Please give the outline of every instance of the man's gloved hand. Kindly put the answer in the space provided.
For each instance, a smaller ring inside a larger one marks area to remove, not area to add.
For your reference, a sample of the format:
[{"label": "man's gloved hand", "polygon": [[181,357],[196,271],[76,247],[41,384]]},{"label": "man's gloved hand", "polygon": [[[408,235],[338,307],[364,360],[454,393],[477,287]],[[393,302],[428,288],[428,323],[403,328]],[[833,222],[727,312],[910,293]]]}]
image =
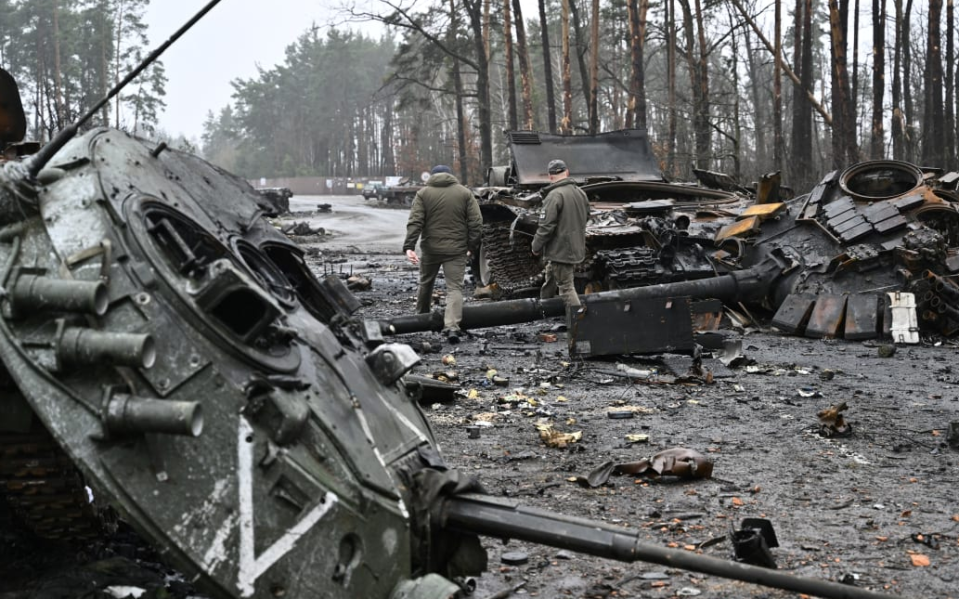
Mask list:
[{"label": "man's gloved hand", "polygon": [[419,264],[419,259],[415,251],[411,249],[406,250],[406,255],[408,259],[412,264],[417,265]]}]

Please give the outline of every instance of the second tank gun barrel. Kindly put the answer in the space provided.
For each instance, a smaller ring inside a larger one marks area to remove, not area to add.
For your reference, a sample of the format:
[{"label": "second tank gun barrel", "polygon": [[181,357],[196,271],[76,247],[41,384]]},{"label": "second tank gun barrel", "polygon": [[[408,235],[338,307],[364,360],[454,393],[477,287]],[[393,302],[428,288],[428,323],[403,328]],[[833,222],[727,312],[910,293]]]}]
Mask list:
[{"label": "second tank gun barrel", "polygon": [[899,596],[869,590],[825,580],[802,577],[781,571],[698,554],[690,551],[667,548],[641,542],[638,531],[608,525],[603,523],[524,506],[514,501],[473,494],[461,494],[447,499],[440,515],[442,526],[456,531],[508,539],[514,539],[556,547],[623,562],[647,562],[811,595],[829,599],[903,599]]},{"label": "second tank gun barrel", "polygon": [[[773,263],[764,263],[755,267],[705,279],[692,280],[616,290],[580,296],[581,301],[586,305],[593,301],[609,300],[624,301],[688,296],[694,299],[718,299],[726,303],[760,299],[768,293],[773,279],[782,270]],[[464,305],[460,328],[469,329],[517,324],[565,315],[565,305],[561,298],[544,299],[523,299]],[[396,317],[387,321],[380,321],[383,334],[402,334],[425,331],[437,331],[443,329],[443,314],[440,310],[429,313]]]}]

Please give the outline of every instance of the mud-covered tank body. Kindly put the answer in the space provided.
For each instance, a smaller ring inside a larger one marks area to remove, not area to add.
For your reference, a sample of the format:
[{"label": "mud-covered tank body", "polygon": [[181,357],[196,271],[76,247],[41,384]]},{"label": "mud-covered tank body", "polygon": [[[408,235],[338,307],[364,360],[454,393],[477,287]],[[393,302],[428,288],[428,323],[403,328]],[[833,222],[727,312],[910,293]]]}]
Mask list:
[{"label": "mud-covered tank body", "polygon": [[23,186],[23,164],[3,165],[5,214],[25,214],[0,229],[0,276],[6,292],[0,324],[0,357],[15,384],[45,426],[83,472],[95,496],[106,496],[166,555],[216,596],[388,597],[416,571],[403,476],[419,467],[419,451],[434,444],[428,423],[402,387],[398,377],[418,359],[407,346],[368,341],[345,323],[355,301],[336,280],[317,281],[296,248],[259,215],[256,194],[245,182],[185,153],[154,147],[116,130],[96,130],[68,142],[40,173],[36,196]]}]

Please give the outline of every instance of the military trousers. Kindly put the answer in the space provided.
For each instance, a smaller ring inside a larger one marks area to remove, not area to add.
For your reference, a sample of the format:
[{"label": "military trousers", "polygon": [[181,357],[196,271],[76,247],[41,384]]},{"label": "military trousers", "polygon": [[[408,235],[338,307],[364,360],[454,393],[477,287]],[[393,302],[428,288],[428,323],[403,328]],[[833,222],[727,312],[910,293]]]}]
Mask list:
[{"label": "military trousers", "polygon": [[557,296],[557,291],[567,307],[577,307],[581,305],[574,283],[575,264],[562,263],[550,261],[545,265],[545,280],[540,291],[540,299],[547,299]]},{"label": "military trousers", "polygon": [[435,282],[441,266],[445,279],[447,295],[444,319],[444,330],[459,330],[462,318],[463,302],[463,287],[466,265],[466,255],[450,256],[435,256],[426,254],[420,257],[420,268],[419,285],[417,299],[417,313],[428,313],[431,308],[431,302]]}]

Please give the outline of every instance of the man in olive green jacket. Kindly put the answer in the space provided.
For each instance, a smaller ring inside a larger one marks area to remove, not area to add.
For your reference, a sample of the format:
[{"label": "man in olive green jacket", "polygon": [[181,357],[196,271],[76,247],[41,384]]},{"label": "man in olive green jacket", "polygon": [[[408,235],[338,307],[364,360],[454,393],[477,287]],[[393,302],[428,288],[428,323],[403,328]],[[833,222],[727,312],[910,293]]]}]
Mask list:
[{"label": "man in olive green jacket", "polygon": [[[403,248],[410,262],[420,266],[419,286],[417,300],[417,313],[426,313],[430,311],[433,287],[441,265],[446,279],[447,297],[444,319],[444,333],[451,343],[459,342],[463,303],[462,293],[467,254],[478,251],[481,239],[482,217],[477,200],[471,191],[459,183],[447,165],[437,165],[432,170],[426,186],[417,193],[414,199],[407,225],[407,234]],[[417,255],[415,247],[421,236],[422,257]]]},{"label": "man in olive green jacket", "polygon": [[544,202],[537,231],[532,242],[532,253],[537,256],[542,255],[545,262],[545,280],[540,293],[542,300],[554,297],[558,291],[567,307],[580,307],[580,301],[574,286],[574,268],[585,259],[585,231],[590,209],[587,195],[575,184],[564,161],[552,160],[547,167],[550,183]]}]

